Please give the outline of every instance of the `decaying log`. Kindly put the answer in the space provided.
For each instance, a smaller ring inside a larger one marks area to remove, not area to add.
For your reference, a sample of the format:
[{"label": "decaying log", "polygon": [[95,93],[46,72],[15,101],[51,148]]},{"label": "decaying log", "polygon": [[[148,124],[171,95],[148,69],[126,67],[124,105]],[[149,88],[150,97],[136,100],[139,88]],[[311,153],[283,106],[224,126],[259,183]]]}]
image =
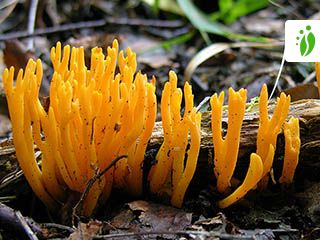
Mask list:
[{"label": "decaying log", "polygon": [[[320,180],[320,99],[308,99],[291,103],[287,120],[292,116],[299,118],[300,126],[301,150],[299,163],[296,175],[305,176],[310,179],[315,179]],[[256,150],[256,138],[259,121],[259,111],[258,106],[254,106],[251,111],[245,113],[244,121],[242,126],[239,153],[239,157],[235,173],[235,177],[244,179],[249,162],[249,155]],[[213,149],[211,127],[211,112],[206,112],[202,114],[201,133],[201,149],[196,173],[193,182],[197,185],[202,185],[206,183],[214,181],[213,166]],[[148,159],[154,161],[155,155],[163,141],[163,132],[161,122],[156,122],[155,128],[152,135],[148,148],[148,153],[151,153]],[[274,161],[274,168],[276,177],[281,173],[284,147],[284,142],[283,135],[280,133],[277,143],[276,155]],[[227,110],[223,115],[223,134],[226,134],[227,124]],[[274,104],[268,106],[270,117],[273,112]],[[6,149],[0,148],[0,153]],[[150,162],[146,165],[150,166]],[[148,174],[145,171],[145,176]]]},{"label": "decaying log", "polygon": [[[311,177],[319,179],[320,161],[320,99],[307,99],[291,103],[287,120],[292,116],[299,118],[301,144],[301,148],[299,164],[299,168],[302,168],[308,172],[309,177]],[[256,150],[256,139],[259,122],[259,109],[257,105],[249,112],[246,111],[242,127],[238,162],[236,172],[238,168],[247,168],[250,154]],[[213,150],[211,126],[211,112],[207,112],[202,114],[201,131],[201,150],[195,179],[200,176],[203,180],[204,176],[211,176],[208,178],[214,178],[212,169],[213,159]],[[157,122],[151,138],[149,147],[152,149],[158,149],[163,140],[162,126],[161,122]],[[282,165],[282,158],[284,150],[284,143],[283,136],[281,133],[278,138],[275,160],[274,163],[277,171],[277,165]],[[226,134],[227,124],[227,111],[225,111],[223,115],[223,134]],[[268,108],[270,117],[273,112],[275,104],[271,103]],[[243,177],[246,171],[240,171],[242,172],[237,174]],[[279,167],[281,171],[281,166]]]}]

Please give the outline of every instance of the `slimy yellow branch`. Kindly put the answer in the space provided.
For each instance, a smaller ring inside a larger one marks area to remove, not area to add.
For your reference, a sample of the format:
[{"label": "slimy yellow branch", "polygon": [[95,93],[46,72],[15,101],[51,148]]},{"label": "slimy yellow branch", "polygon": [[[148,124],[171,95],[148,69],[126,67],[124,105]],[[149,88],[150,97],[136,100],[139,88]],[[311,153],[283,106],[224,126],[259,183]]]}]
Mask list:
[{"label": "slimy yellow branch", "polygon": [[282,174],[279,180],[279,182],[284,184],[288,184],[292,183],[296,167],[297,167],[299,159],[300,145],[300,139],[299,122],[298,118],[291,117],[289,121],[284,124],[285,147],[285,151],[283,167]]},{"label": "slimy yellow branch", "polygon": [[[201,114],[196,112],[194,108],[190,114],[191,115],[187,121],[187,125],[190,130],[190,137],[191,141],[190,144],[190,148],[187,153],[188,156],[186,161],[185,168],[183,165],[183,172],[178,172],[180,178],[177,184],[173,186],[173,193],[171,199],[171,204],[176,207],[181,207],[182,205],[185,193],[192,179],[196,169],[198,157],[200,149],[200,141],[201,137],[200,134]],[[177,174],[176,173],[175,168],[173,168],[173,175]],[[177,159],[173,159],[173,161],[180,160],[178,157]]]},{"label": "slimy yellow branch", "polygon": [[154,125],[156,118],[157,106],[157,102],[155,94],[155,78],[153,78],[152,84],[147,84],[147,105],[145,109],[145,118],[144,120],[145,124],[143,130],[138,139],[130,148],[132,148],[128,155],[128,163],[130,170],[128,177],[128,189],[131,194],[136,196],[141,194],[142,192],[143,163],[144,157],[148,142],[151,136]]},{"label": "slimy yellow branch", "polygon": [[242,184],[230,195],[226,198],[218,202],[218,206],[221,208],[225,208],[233,204],[239,200],[244,196],[248,193],[247,192],[254,188],[261,178],[263,173],[263,164],[260,157],[256,154],[252,152],[250,159],[250,164],[245,178]]},{"label": "slimy yellow branch", "polygon": [[[53,208],[57,207],[57,204],[47,191],[42,176],[42,172],[38,166],[34,155],[33,140],[31,129],[31,120],[27,108],[27,103],[25,100],[25,93],[29,83],[28,78],[35,75],[34,71],[35,69],[33,60],[30,60],[27,65],[25,73],[24,75],[22,70],[20,70],[17,77],[16,86],[13,86],[14,68],[6,69],[3,74],[3,82],[5,91],[7,98],[11,120],[14,139],[13,138],[16,150],[16,155],[19,160],[20,167],[23,171],[26,178],[33,190],[37,195],[49,208]],[[37,71],[38,75],[39,71]]]},{"label": "slimy yellow branch", "polygon": [[238,155],[240,139],[240,132],[244,115],[246,102],[246,90],[242,89],[236,92],[231,88],[229,88],[228,115],[228,128],[227,133],[225,139],[222,138],[221,133],[222,128],[221,123],[223,101],[224,99],[224,95],[225,94],[221,93],[218,98],[217,94],[213,95],[210,100],[212,112],[212,130],[215,158],[215,167],[214,171],[217,178],[217,188],[219,192],[224,192],[230,185],[230,181],[232,177],[236,164]]},{"label": "slimy yellow branch", "polygon": [[173,81],[176,85],[176,77],[170,72],[169,78],[169,82],[165,84],[161,99],[161,107],[162,123],[164,135],[164,141],[161,146],[156,156],[157,164],[151,168],[149,175],[149,180],[150,188],[151,192],[156,193],[160,191],[164,184],[171,169],[172,162],[170,158],[170,153],[171,149],[170,149],[172,138],[172,121],[170,104],[170,100],[172,84],[169,83]]},{"label": "slimy yellow branch", "polygon": [[[261,158],[264,166],[263,171],[263,177],[259,185],[260,188],[265,188],[267,184],[269,179],[268,175],[271,170],[272,165],[273,161],[273,157],[271,153],[275,151],[277,138],[278,135],[281,131],[284,122],[288,114],[289,110],[290,100],[290,96],[287,96],[282,92],[279,99],[278,97],[275,109],[273,115],[271,119],[269,119],[268,114],[268,107],[267,109],[268,101],[268,94],[266,85],[263,85],[260,95],[260,121],[258,130],[257,141],[257,150],[256,152]],[[272,145],[273,149],[269,146]]]},{"label": "slimy yellow branch", "polygon": [[[184,89],[185,110],[182,118],[181,113],[182,92],[181,89],[177,88],[177,75],[172,71],[169,72],[169,82],[166,83],[162,94],[161,105],[162,120],[164,132],[164,141],[156,157],[157,161],[157,164],[153,166],[149,174],[150,191],[154,193],[158,193],[162,190],[164,190],[164,186],[168,177],[171,181],[172,188],[171,205],[181,208],[185,193],[193,177],[196,168],[198,156],[200,149],[200,133],[201,113],[196,113],[196,109],[193,105],[193,98],[191,86],[187,83],[185,84]],[[190,130],[190,147],[186,161],[185,160],[185,155],[188,142],[188,134]]]}]

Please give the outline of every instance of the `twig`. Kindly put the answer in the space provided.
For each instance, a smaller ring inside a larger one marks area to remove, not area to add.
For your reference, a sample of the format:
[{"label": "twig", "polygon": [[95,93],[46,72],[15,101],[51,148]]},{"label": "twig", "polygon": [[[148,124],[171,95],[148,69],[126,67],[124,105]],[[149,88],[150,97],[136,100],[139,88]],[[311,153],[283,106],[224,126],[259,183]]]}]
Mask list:
[{"label": "twig", "polygon": [[72,30],[85,28],[98,27],[104,26],[107,22],[103,19],[101,20],[92,21],[84,22],[72,23],[61,25],[45,28],[40,28],[35,30],[34,33],[30,34],[26,31],[24,31],[10,32],[6,34],[2,34],[0,37],[0,41],[4,41],[19,38],[23,38],[30,37],[47,34],[55,33]]},{"label": "twig", "polygon": [[54,228],[67,231],[70,233],[72,233],[76,230],[74,228],[67,226],[59,224],[53,223],[42,223],[40,224],[46,228]]},{"label": "twig", "polygon": [[308,75],[304,80],[304,81],[301,83],[306,84],[308,83],[316,77],[316,72],[314,71]]},{"label": "twig", "polygon": [[140,19],[118,18],[110,17],[106,17],[105,19],[90,21],[74,23],[65,24],[46,28],[42,28],[36,29],[33,33],[29,33],[26,31],[10,32],[6,34],[2,34],[0,37],[0,41],[4,41],[19,38],[23,38],[36,36],[40,35],[56,33],[60,32],[73,30],[85,28],[100,27],[104,26],[107,24],[121,25],[140,26],[147,26],[169,28],[175,28],[183,26],[184,22],[177,20],[160,20]]},{"label": "twig", "polygon": [[[29,15],[28,20],[27,32],[30,34],[32,34],[34,33],[35,25],[36,15],[38,3],[38,0],[31,0],[30,5]],[[34,48],[34,40],[33,38],[29,38],[27,44],[27,49],[29,50],[33,50]]]},{"label": "twig", "polygon": [[184,22],[179,20],[166,20],[152,19],[148,19],[128,18],[122,18],[110,17],[106,17],[105,19],[108,24],[126,25],[133,26],[148,26],[160,28],[175,28],[182,27],[184,24]]},{"label": "twig", "polygon": [[[22,233],[27,236],[27,239],[34,240],[38,240],[38,238],[34,232],[35,229],[37,233],[41,232],[41,228],[36,224],[35,223],[31,224],[31,221],[27,219],[29,218],[24,218],[20,212],[16,211],[9,207],[4,204],[0,203],[0,224],[2,228],[11,230],[16,230],[20,233]],[[31,228],[32,226],[33,230]]]},{"label": "twig", "polygon": [[77,212],[79,208],[82,208],[83,203],[89,192],[95,182],[99,179],[120,160],[129,156],[125,155],[122,155],[117,157],[101,172],[98,171],[87,183],[85,189],[82,194],[79,201],[77,203],[73,209],[72,214],[73,216],[72,221],[73,226],[74,224],[74,217],[77,217]]},{"label": "twig", "polygon": [[34,232],[32,231],[24,217],[22,215],[20,211],[16,211],[15,214],[21,225],[21,226],[24,230],[24,231],[28,237],[29,239],[34,240],[38,240],[38,238]]},{"label": "twig", "polygon": [[109,239],[118,238],[133,237],[137,237],[155,235],[185,235],[189,236],[193,235],[211,237],[219,237],[219,239],[232,239],[237,240],[235,239],[244,240],[249,240],[254,239],[254,236],[239,235],[235,235],[224,233],[223,233],[216,231],[209,231],[211,232],[203,231],[152,231],[148,232],[144,232],[126,233],[121,233],[102,235],[98,236],[94,236],[93,239]]},{"label": "twig", "polygon": [[286,13],[288,16],[290,12],[292,14],[299,20],[304,20],[305,18],[295,10],[289,10],[288,12],[288,6],[281,5],[279,2],[279,1],[268,0],[270,1],[268,2],[275,6],[287,12]]}]

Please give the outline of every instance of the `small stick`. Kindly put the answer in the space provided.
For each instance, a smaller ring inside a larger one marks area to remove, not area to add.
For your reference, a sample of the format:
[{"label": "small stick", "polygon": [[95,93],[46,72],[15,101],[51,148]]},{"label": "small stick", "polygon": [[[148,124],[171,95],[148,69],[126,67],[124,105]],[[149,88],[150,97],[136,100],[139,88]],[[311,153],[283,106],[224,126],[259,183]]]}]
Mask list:
[{"label": "small stick", "polygon": [[[93,239],[111,239],[118,238],[133,237],[137,237],[139,240],[139,237],[145,236],[156,235],[170,235],[199,236],[199,240],[200,238],[201,240],[204,236],[209,239],[214,238],[234,240],[249,240],[256,239],[258,235],[259,236],[260,232],[258,230],[256,233],[252,230],[252,234],[242,234],[244,233],[236,234],[231,234],[225,233],[218,231],[193,231],[187,230],[185,231],[181,230],[179,231],[159,231],[141,232],[137,232],[119,233],[103,235],[94,236]],[[266,229],[275,234],[294,233],[298,233],[298,229],[290,229],[286,230],[280,229],[279,230],[275,229]],[[192,237],[192,239],[198,239],[198,238]],[[263,230],[260,231],[263,232]]]},{"label": "small stick", "polygon": [[121,233],[102,235],[94,236],[93,239],[109,239],[131,237],[136,237],[138,238],[143,236],[158,235],[179,235],[190,236],[195,235],[200,237],[201,240],[201,236],[227,239],[231,239],[236,240],[236,239],[243,240],[249,240],[254,239],[254,236],[247,235],[239,235],[241,234],[236,235],[224,233],[222,233],[218,231],[209,231],[211,232],[203,231],[190,231],[186,230],[188,231],[159,231],[141,232]]},{"label": "small stick", "polygon": [[[31,0],[30,5],[29,15],[28,20],[27,33],[29,34],[33,34],[35,29],[36,11],[37,13],[38,0]],[[34,50],[34,40],[33,38],[29,38],[27,44],[27,49],[30,50]]]},{"label": "small stick", "polygon": [[[72,213],[73,217],[77,217],[78,219],[76,212],[77,214],[77,210],[82,207],[83,203],[89,192],[95,182],[99,179],[120,160],[129,156],[126,155],[122,155],[117,157],[102,171],[100,173],[98,168],[98,170],[94,176],[87,182],[85,189],[82,194],[79,201],[77,203],[73,209]],[[72,218],[72,224],[74,227],[74,218]]]},{"label": "small stick", "polygon": [[21,226],[24,230],[24,231],[30,240],[38,240],[38,238],[34,232],[32,231],[24,217],[22,215],[20,211],[16,211],[15,213],[16,217],[19,221],[21,225]]},{"label": "small stick", "polygon": [[4,41],[19,38],[23,38],[36,36],[40,35],[49,34],[79,29],[86,28],[101,27],[107,24],[123,25],[136,26],[147,26],[169,28],[175,28],[183,26],[183,22],[179,20],[159,20],[139,19],[121,18],[107,17],[104,19],[91,21],[72,23],[65,24],[46,28],[41,28],[37,29],[32,33],[25,31],[10,32],[6,34],[2,34],[0,37],[0,41]]},{"label": "small stick", "polygon": [[[19,232],[24,234],[27,238],[27,239],[34,240],[38,240],[38,238],[34,232],[32,230],[29,225],[30,223],[27,218],[24,218],[20,212],[16,211],[9,207],[4,204],[0,203],[0,224],[2,228],[6,229],[6,228],[14,231],[15,230]],[[35,228],[38,233],[39,233],[41,229],[38,225],[34,224],[34,226],[31,225],[32,228]]]},{"label": "small stick", "polygon": [[70,233],[72,233],[76,230],[74,228],[60,224],[54,223],[41,223],[42,226],[46,228],[54,228],[62,230],[67,231]]}]

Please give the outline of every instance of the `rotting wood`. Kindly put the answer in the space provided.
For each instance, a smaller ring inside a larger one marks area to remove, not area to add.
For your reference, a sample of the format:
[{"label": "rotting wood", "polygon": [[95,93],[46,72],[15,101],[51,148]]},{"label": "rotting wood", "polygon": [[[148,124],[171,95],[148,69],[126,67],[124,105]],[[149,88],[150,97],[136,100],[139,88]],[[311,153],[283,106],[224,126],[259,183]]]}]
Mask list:
[{"label": "rotting wood", "polygon": [[[287,120],[292,116],[299,118],[300,128],[301,146],[300,159],[298,168],[303,168],[308,174],[308,178],[320,180],[320,176],[316,173],[320,171],[320,99],[307,99],[291,103]],[[236,172],[236,177],[243,178],[247,170],[241,171],[237,170],[240,168],[246,169],[249,163],[249,157],[250,153],[254,152],[256,148],[256,138],[259,121],[259,111],[258,106],[254,106],[250,112],[246,112],[245,115],[241,132],[239,156]],[[202,114],[201,133],[201,148],[195,180],[198,184],[214,179],[213,168],[213,149],[211,129],[211,112],[206,112]],[[148,151],[153,150],[153,154],[158,150],[163,140],[163,132],[161,122],[156,122],[154,130],[149,144]],[[278,138],[277,149],[275,159],[276,170],[281,170],[282,162],[281,153],[283,156],[283,137],[281,133]],[[224,111],[222,123],[225,135],[227,126],[227,111]],[[269,114],[272,114],[274,108],[274,104],[269,104]],[[0,160],[6,156],[1,156],[1,147],[0,150]]]},{"label": "rotting wood", "polygon": [[[308,177],[320,179],[320,177],[316,173],[320,168],[320,99],[306,99],[291,103],[287,120],[292,116],[299,118],[301,145],[299,168],[303,167],[310,174]],[[197,172],[195,178],[201,182],[205,180],[204,178],[210,179],[214,178],[213,169],[213,149],[211,127],[211,112],[206,112],[202,114],[201,131],[201,147],[200,156],[198,162]],[[256,139],[259,122],[259,110],[258,106],[254,106],[250,112],[246,112],[245,115],[241,131],[240,145],[237,168],[247,168],[249,161],[249,154],[256,151]],[[158,149],[163,140],[162,126],[161,122],[156,122],[149,146],[149,149]],[[278,137],[276,153],[274,164],[281,168],[284,143],[282,134]],[[227,124],[227,111],[224,110],[222,122],[224,134],[226,134]],[[269,115],[272,114],[275,104],[271,103],[268,108],[269,110]],[[245,176],[246,171],[239,173],[236,168],[236,175],[241,178]],[[210,166],[208,169],[208,161]]]},{"label": "rotting wood", "polygon": [[[314,140],[320,140],[320,99],[308,99],[291,103],[289,113],[287,119],[288,120],[291,116],[299,118],[300,129],[302,141],[302,151],[305,146],[304,145]],[[241,131],[240,152],[239,158],[252,149],[255,149],[257,132],[259,124],[259,115],[258,108],[254,107],[250,112],[246,112],[245,115]],[[213,149],[211,127],[211,112],[206,112],[202,114],[201,129],[201,149]],[[154,148],[161,144],[163,140],[162,122],[156,122],[149,146]],[[224,111],[223,115],[222,124],[225,132],[227,128],[227,111]],[[274,108],[274,104],[270,104],[268,108],[269,110],[269,114],[272,114]],[[319,144],[319,150],[320,148],[320,142]]]}]

